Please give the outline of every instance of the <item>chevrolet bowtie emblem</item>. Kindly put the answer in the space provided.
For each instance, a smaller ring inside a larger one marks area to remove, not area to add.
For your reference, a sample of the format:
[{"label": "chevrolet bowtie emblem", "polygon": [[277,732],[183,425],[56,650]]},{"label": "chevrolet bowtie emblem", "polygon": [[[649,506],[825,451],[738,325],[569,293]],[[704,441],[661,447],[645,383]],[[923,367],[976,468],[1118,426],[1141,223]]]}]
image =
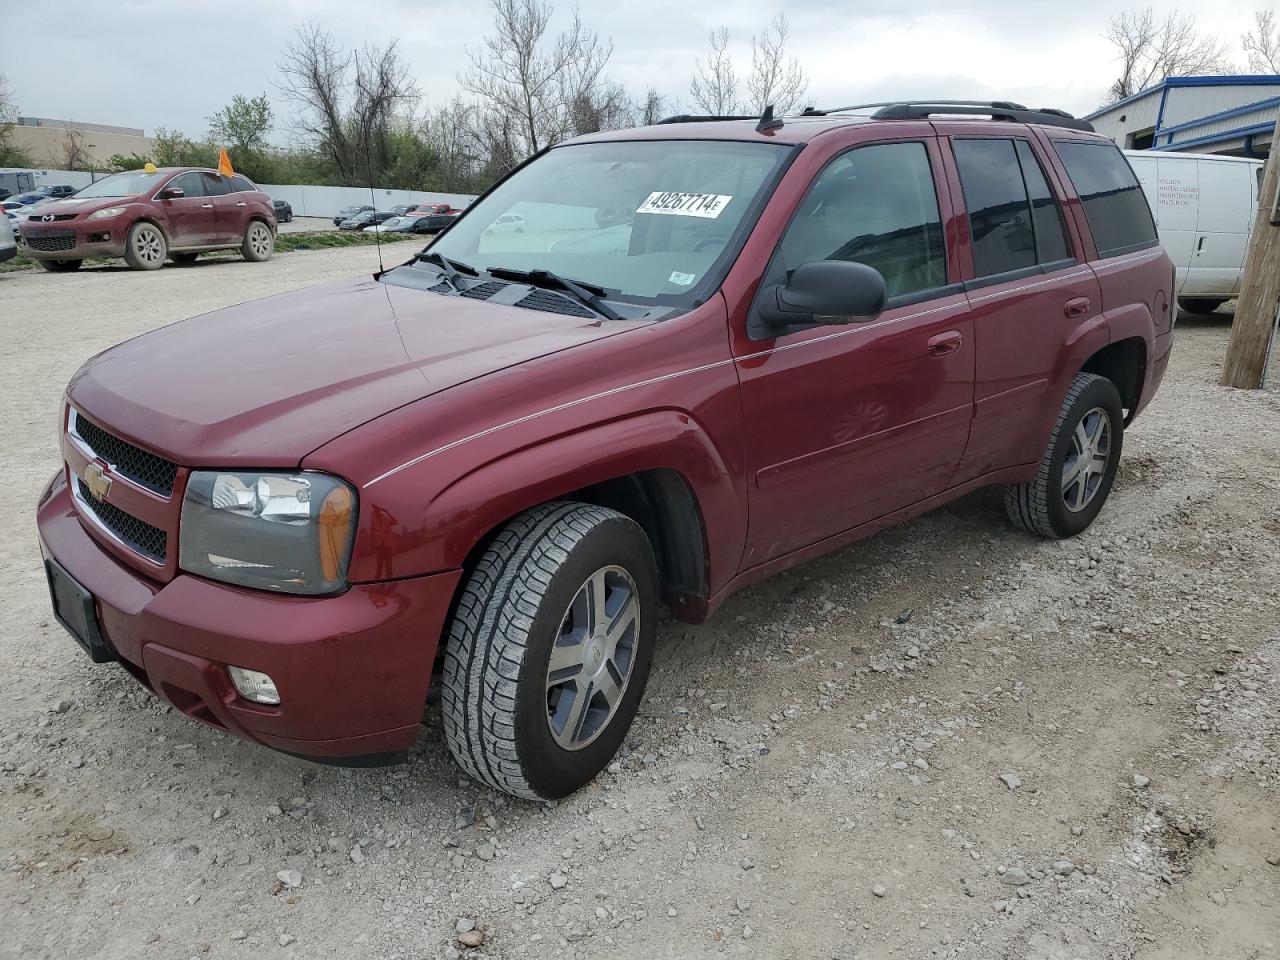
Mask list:
[{"label": "chevrolet bowtie emblem", "polygon": [[105,500],[110,490],[112,483],[111,478],[105,475],[102,466],[95,462],[89,462],[84,469],[81,478],[91,494],[98,500]]}]

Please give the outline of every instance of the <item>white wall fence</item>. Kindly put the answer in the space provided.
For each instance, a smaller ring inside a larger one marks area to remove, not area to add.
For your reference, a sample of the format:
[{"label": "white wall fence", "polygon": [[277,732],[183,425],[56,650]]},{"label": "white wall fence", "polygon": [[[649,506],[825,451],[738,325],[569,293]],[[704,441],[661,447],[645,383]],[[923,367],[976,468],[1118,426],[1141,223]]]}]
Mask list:
[{"label": "white wall fence", "polygon": [[351,205],[369,205],[381,210],[388,210],[396,205],[418,203],[449,203],[455,207],[465,207],[476,197],[469,195],[375,188],[372,192],[368,187],[348,187],[259,184],[260,188],[274,199],[286,201],[291,205],[295,217],[322,217],[331,218],[340,210]]},{"label": "white wall fence", "polygon": [[[372,205],[383,211],[400,204],[422,203],[449,203],[456,207],[464,207],[476,198],[470,195],[375,188],[372,193],[368,187],[349,187],[258,184],[273,199],[284,200],[292,206],[294,215],[331,218],[340,210],[350,205]],[[0,172],[27,172],[33,175],[33,189],[45,185],[70,185],[78,190],[106,174],[81,171],[47,170],[9,167],[0,168]]]}]

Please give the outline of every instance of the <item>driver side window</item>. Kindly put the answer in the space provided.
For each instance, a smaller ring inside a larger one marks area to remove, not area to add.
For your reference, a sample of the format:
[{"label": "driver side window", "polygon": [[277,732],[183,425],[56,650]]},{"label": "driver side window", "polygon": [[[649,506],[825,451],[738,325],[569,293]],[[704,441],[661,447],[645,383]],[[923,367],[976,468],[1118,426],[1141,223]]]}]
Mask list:
[{"label": "driver side window", "polygon": [[883,275],[889,299],[946,286],[946,254],[936,192],[927,150],[922,142],[904,142],[871,145],[854,149],[836,158],[815,178],[782,239],[781,256],[788,273],[803,263],[822,260],[856,261],[875,268]]},{"label": "driver side window", "polygon": [[185,198],[202,197],[205,193],[199,173],[189,172],[180,175],[165,185],[170,189],[175,188],[183,190]]}]

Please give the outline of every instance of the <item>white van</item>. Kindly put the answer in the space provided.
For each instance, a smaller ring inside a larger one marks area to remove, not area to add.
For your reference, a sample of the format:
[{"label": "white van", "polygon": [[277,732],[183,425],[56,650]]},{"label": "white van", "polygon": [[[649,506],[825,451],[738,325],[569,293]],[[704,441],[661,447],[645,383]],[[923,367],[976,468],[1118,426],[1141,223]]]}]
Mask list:
[{"label": "white van", "polygon": [[1239,293],[1248,241],[1256,213],[1262,178],[1263,160],[1149,150],[1125,152],[1143,188],[1156,220],[1160,240],[1177,269],[1178,303],[1192,313],[1209,313]]}]

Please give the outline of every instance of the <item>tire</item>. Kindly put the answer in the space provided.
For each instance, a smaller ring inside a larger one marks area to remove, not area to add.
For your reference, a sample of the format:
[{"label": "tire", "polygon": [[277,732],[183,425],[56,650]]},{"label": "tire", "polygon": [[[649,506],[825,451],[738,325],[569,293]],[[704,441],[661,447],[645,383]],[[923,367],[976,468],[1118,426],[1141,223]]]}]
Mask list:
[{"label": "tire", "polygon": [[124,259],[130,268],[138,270],[154,270],[162,267],[168,255],[167,240],[162,230],[150,221],[139,221],[130,228],[125,246]]},{"label": "tire", "polygon": [[82,261],[78,259],[52,260],[46,260],[42,259],[38,261],[43,269],[53,272],[72,272],[81,268]]},{"label": "tire", "polygon": [[181,265],[187,265],[195,263],[200,253],[192,252],[189,253],[174,253],[170,254],[170,259],[175,263]]},{"label": "tire", "polygon": [[[467,579],[449,629],[443,670],[442,711],[447,743],[458,764],[475,779],[510,794],[531,799],[556,799],[570,794],[594,778],[614,757],[634,719],[650,670],[655,639],[658,601],[657,574],[652,547],[640,526],[619,512],[589,504],[559,501],[523,513],[500,531]],[[592,623],[604,623],[591,599],[601,583],[606,604],[617,604],[611,615],[627,623],[622,611],[631,609],[636,619],[618,631],[593,631]],[[551,672],[553,649],[563,666]],[[580,642],[562,642],[577,633]],[[612,701],[603,691],[612,687]]]},{"label": "tire", "polygon": [[264,262],[272,256],[274,249],[274,237],[270,228],[266,223],[260,220],[251,220],[246,229],[240,248],[241,255],[248,262]]},{"label": "tire", "polygon": [[1226,302],[1226,298],[1179,298],[1178,305],[1187,312],[1199,315],[1207,315],[1213,313]]},{"label": "tire", "polygon": [[[1123,410],[1118,390],[1110,380],[1093,374],[1081,373],[1076,376],[1064,400],[1051,437],[1034,479],[1029,483],[1010,485],[1005,488],[1005,506],[1011,521],[1022,530],[1052,539],[1061,539],[1079,534],[1091,524],[1102,508],[1113,484],[1123,446]],[[1084,474],[1072,481],[1071,474],[1079,461],[1082,444],[1086,452],[1095,451]],[[1064,469],[1070,484],[1064,489]]]}]

